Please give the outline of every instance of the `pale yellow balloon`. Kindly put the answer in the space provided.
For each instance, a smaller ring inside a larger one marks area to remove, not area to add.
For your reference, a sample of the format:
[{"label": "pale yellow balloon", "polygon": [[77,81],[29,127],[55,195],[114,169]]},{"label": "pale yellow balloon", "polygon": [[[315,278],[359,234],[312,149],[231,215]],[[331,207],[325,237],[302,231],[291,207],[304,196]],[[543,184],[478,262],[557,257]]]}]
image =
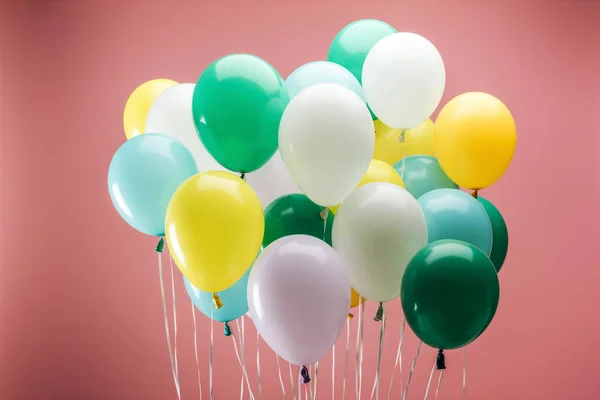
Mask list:
[{"label": "pale yellow balloon", "polygon": [[146,118],[152,104],[160,94],[161,94],[167,89],[179,83],[168,79],[154,79],[146,82],[137,87],[130,95],[126,103],[123,114],[123,123],[126,136],[128,140],[138,135],[145,133]]},{"label": "pale yellow balloon", "polygon": [[351,289],[351,297],[350,308],[352,308],[356,307],[360,304],[365,303],[366,299],[366,298],[363,297],[357,292],[352,288]]},{"label": "pale yellow balloon", "polygon": [[[404,188],[405,186],[403,180],[395,169],[388,164],[380,160],[373,159],[370,164],[367,171],[357,186],[358,187],[369,183],[382,182],[386,182],[394,184]],[[337,206],[330,207],[330,211],[335,214],[340,206],[336,205]]]},{"label": "pale yellow balloon", "polygon": [[404,142],[399,141],[402,131],[388,127],[380,123],[379,129],[375,129],[377,133],[375,143],[374,158],[385,162],[392,166],[404,157],[415,155],[422,155],[435,156],[434,151],[434,139],[435,127],[432,121],[429,119],[415,128],[404,131]]}]

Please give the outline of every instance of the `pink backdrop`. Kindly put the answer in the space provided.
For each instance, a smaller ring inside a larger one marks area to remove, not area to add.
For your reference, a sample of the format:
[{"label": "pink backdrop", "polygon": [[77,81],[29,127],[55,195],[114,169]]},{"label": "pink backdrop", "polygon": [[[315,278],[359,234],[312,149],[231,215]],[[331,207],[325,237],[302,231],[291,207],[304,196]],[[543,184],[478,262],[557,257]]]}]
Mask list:
[{"label": "pink backdrop", "polygon": [[[471,89],[490,92],[502,99],[513,112],[518,128],[518,150],[508,173],[484,195],[497,204],[507,220],[511,237],[509,256],[501,274],[502,296],[497,316],[487,332],[468,349],[467,391],[469,399],[600,399],[600,310],[598,243],[600,180],[598,115],[600,111],[600,1],[394,1],[390,0],[200,1],[49,0],[43,1],[3,1],[0,11],[1,187],[2,264],[0,271],[0,399],[175,399],[165,341],[153,239],[131,230],[114,212],[106,190],[106,172],[111,156],[125,139],[120,121],[126,97],[139,83],[158,76],[193,83],[212,60],[231,52],[255,53],[274,64],[284,76],[303,63],[324,58],[333,35],[351,20],[368,17],[384,19],[401,30],[415,31],[433,40],[445,59],[448,77],[445,100]],[[197,398],[190,311],[183,286],[178,279],[179,357],[184,399]],[[230,339],[221,337],[221,325],[216,325],[215,399],[238,398],[240,372]],[[383,360],[382,385],[385,399],[402,317],[398,301],[391,306]],[[373,382],[379,325],[371,321],[374,305],[368,305],[364,376],[365,398]],[[440,399],[460,399],[461,352],[449,352]],[[261,344],[262,382],[266,400],[281,397],[274,354]],[[409,398],[422,398],[435,353],[422,351]],[[199,315],[201,373],[205,390],[208,385],[209,322]],[[330,398],[331,355],[321,363],[318,397]],[[247,356],[256,392],[254,329],[247,328]],[[418,342],[409,332],[404,353],[405,374]],[[338,397],[340,393],[344,336],[338,343]],[[352,378],[347,389],[354,394]]]}]

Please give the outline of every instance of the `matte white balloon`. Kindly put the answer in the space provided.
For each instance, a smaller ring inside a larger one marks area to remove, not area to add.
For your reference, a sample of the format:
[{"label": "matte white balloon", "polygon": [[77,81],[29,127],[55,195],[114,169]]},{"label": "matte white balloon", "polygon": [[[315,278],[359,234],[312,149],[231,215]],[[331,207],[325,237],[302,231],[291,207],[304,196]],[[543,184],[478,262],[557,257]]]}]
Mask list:
[{"label": "matte white balloon", "polygon": [[313,202],[326,207],[337,205],[355,188],[367,170],[374,152],[374,126],[368,109],[360,97],[349,89],[338,84],[322,83],[313,85],[303,90],[290,101],[282,117],[279,130],[279,148],[282,158],[298,186]]},{"label": "matte white balloon", "polygon": [[199,172],[205,172],[211,170],[226,170],[208,152],[202,143],[196,131],[192,113],[192,98],[195,84],[186,83],[176,85],[165,90],[154,102],[150,108],[146,121],[146,132],[165,134],[170,136],[178,140],[186,146],[193,156],[196,162]]},{"label": "matte white balloon", "polygon": [[427,244],[428,238],[426,220],[417,200],[407,191],[399,186],[388,183],[370,183],[357,188],[342,203],[335,216],[332,235],[333,246],[348,269],[352,287],[365,298],[375,301],[389,301],[399,296],[403,273],[412,257]]},{"label": "matte white balloon", "polygon": [[377,42],[369,52],[364,62],[362,74],[362,83],[368,105],[376,116],[385,124],[396,129],[408,129],[416,127],[430,117],[440,103],[444,91],[446,76],[443,59],[435,46],[427,39],[414,33],[402,32],[387,36]]},{"label": "matte white balloon", "polygon": [[283,161],[279,152],[276,152],[272,158],[262,167],[258,170],[246,175],[246,180],[256,192],[263,208],[267,207],[276,199],[286,194],[301,193],[300,189],[296,185],[291,174]]}]

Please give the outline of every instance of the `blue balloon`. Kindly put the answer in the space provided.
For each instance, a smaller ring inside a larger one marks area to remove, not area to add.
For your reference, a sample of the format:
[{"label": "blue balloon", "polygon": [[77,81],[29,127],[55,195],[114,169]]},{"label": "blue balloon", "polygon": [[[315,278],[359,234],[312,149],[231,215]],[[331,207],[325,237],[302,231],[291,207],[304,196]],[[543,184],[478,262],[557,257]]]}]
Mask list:
[{"label": "blue balloon", "polygon": [[302,90],[312,85],[322,83],[332,83],[339,84],[353,91],[366,102],[365,95],[362,87],[352,73],[340,65],[329,61],[315,61],[303,65],[292,72],[284,82],[284,87],[287,89],[290,99],[294,97]]},{"label": "blue balloon", "polygon": [[108,170],[108,189],[113,204],[120,215],[127,223],[137,230],[148,235],[160,236],[164,235],[167,206],[173,194],[180,184],[198,172],[196,164],[192,155],[184,145],[170,136],[149,133],[134,137],[123,144],[117,151],[113,157]]},{"label": "blue balloon", "polygon": [[427,193],[418,199],[418,201],[425,216],[428,230],[428,239],[429,243],[444,239],[452,239],[467,242],[477,247],[489,256],[492,248],[492,226],[486,211],[478,201],[469,194],[457,189],[438,189]]},{"label": "blue balloon", "polygon": [[407,191],[413,195],[417,199],[426,193],[436,189],[448,188],[453,189],[458,189],[458,185],[451,181],[449,177],[445,174],[436,158],[424,155],[413,155],[400,160],[394,165],[394,169],[399,173],[403,180]]},{"label": "blue balloon", "polygon": [[204,292],[198,289],[194,286],[184,277],[184,281],[187,292],[194,305],[205,315],[210,318],[212,313],[213,320],[221,322],[227,322],[232,321],[244,315],[248,312],[247,291],[248,280],[251,269],[251,267],[234,285],[218,294],[223,304],[221,308],[215,310],[212,298],[212,293],[208,292]]}]

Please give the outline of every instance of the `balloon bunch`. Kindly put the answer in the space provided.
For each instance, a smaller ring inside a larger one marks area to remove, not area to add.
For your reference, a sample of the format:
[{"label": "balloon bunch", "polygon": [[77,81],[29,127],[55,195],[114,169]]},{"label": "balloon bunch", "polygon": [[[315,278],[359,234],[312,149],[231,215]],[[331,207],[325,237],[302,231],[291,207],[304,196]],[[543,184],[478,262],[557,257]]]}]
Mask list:
[{"label": "balloon bunch", "polygon": [[[430,118],[442,99],[446,77],[443,59],[433,43],[414,33],[398,32],[385,22],[361,19],[345,27],[333,40],[326,61],[311,62],[295,70],[285,81],[269,63],[250,54],[230,54],[211,63],[195,84],[160,79],[146,82],[135,90],[125,106],[124,127],[128,139],[115,154],[109,168],[108,185],[112,202],[125,221],[143,233],[165,238],[172,256],[184,278],[189,297],[204,314],[227,324],[248,312],[265,342],[284,359],[301,367],[317,362],[332,347],[350,316],[349,310],[367,299],[379,303],[379,317],[383,303],[400,297],[408,325],[426,345],[442,350],[463,347],[479,337],[493,319],[499,300],[498,274],[508,250],[508,233],[502,216],[493,204],[477,195],[499,179],[511,161],[516,145],[516,128],[510,112],[500,100],[486,93],[462,93],[443,107],[435,123]],[[311,380],[303,368],[303,381]]]}]

